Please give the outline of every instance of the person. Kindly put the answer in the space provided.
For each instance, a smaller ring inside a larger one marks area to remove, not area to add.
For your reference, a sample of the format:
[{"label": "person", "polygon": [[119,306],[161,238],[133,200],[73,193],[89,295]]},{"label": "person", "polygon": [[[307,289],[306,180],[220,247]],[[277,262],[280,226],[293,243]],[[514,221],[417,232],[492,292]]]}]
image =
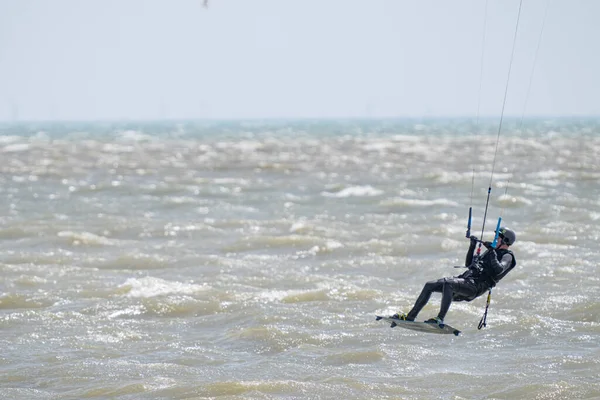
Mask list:
[{"label": "person", "polygon": [[441,306],[438,315],[424,322],[443,325],[443,321],[453,301],[472,301],[493,287],[516,266],[516,259],[509,247],[516,242],[516,233],[507,227],[500,227],[498,234],[498,240],[495,248],[488,242],[481,242],[488,250],[481,256],[474,256],[475,247],[479,241],[477,237],[470,235],[470,246],[465,259],[465,266],[469,270],[456,277],[444,278],[428,282],[424,286],[412,309],[406,314],[396,313],[393,317],[413,322],[421,310],[428,302],[433,292],[442,292]]}]

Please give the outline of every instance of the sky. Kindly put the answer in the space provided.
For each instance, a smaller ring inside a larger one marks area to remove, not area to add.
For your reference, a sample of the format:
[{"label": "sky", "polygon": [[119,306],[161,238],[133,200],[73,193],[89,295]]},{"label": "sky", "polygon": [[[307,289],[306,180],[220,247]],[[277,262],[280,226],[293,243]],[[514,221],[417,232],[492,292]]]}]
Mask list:
[{"label": "sky", "polygon": [[520,0],[441,0],[421,1],[393,0],[209,0],[206,8],[201,0],[0,0],[0,120],[99,120],[182,119],[445,117],[493,117],[501,115],[506,88],[505,116],[600,116],[600,23],[600,0],[523,0],[509,81],[508,74]]}]

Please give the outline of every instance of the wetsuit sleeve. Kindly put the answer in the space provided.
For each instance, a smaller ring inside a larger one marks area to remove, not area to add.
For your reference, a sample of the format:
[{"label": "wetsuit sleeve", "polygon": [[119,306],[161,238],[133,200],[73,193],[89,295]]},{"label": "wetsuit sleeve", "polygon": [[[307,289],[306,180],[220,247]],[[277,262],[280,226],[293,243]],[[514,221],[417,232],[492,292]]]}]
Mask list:
[{"label": "wetsuit sleeve", "polygon": [[513,260],[512,255],[508,253],[504,254],[504,255],[500,261],[498,261],[495,250],[490,250],[494,253],[490,259],[490,266],[492,271],[495,276],[501,275],[511,267]]},{"label": "wetsuit sleeve", "polygon": [[468,251],[466,255],[465,263],[465,267],[469,267],[472,264],[474,251],[477,243],[475,240],[471,240],[470,243],[470,245]]}]

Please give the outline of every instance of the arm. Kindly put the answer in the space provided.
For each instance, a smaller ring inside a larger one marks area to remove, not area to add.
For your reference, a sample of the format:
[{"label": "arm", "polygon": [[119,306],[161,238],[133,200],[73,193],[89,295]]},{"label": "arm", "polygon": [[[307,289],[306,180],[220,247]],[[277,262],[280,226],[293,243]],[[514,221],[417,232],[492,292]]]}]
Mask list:
[{"label": "arm", "polygon": [[509,253],[505,254],[499,262],[497,258],[496,251],[492,249],[493,250],[489,250],[493,253],[490,259],[490,268],[493,273],[496,277],[501,275],[510,268],[512,264],[513,258]]},{"label": "arm", "polygon": [[473,254],[477,243],[477,239],[474,235],[469,238],[471,239],[469,248],[466,255],[465,263],[465,267],[469,267],[472,264],[473,260]]}]

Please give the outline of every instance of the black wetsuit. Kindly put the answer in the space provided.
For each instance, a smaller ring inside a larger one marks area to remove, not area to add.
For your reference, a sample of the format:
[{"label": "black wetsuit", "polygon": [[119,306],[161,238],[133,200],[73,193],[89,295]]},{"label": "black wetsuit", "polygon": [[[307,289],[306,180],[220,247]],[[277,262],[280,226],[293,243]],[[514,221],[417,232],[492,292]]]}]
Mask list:
[{"label": "black wetsuit", "polygon": [[472,240],[466,257],[465,265],[469,269],[458,277],[444,278],[426,283],[414,306],[407,315],[407,319],[414,320],[423,307],[427,304],[433,292],[442,292],[442,297],[441,305],[438,317],[443,320],[450,306],[452,301],[470,301],[481,295],[494,286],[517,264],[514,255],[509,249],[490,249],[478,258],[473,255],[477,242]]}]

